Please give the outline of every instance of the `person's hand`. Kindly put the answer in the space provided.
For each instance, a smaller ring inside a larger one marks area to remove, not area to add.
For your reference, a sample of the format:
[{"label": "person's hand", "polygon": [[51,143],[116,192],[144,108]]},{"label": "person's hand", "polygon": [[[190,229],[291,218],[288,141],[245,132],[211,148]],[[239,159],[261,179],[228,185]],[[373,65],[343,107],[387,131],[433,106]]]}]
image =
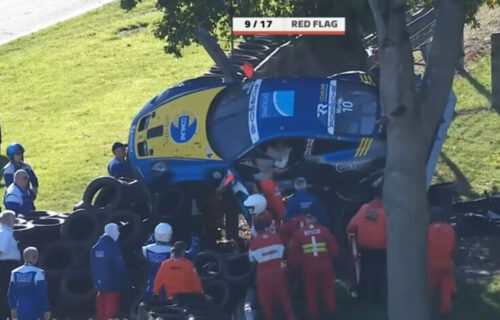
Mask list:
[{"label": "person's hand", "polygon": [[50,311],[46,311],[44,314],[44,320],[49,320],[51,317],[51,313]]},{"label": "person's hand", "polygon": [[11,309],[11,316],[13,320],[17,320],[18,319],[17,310],[15,309]]}]

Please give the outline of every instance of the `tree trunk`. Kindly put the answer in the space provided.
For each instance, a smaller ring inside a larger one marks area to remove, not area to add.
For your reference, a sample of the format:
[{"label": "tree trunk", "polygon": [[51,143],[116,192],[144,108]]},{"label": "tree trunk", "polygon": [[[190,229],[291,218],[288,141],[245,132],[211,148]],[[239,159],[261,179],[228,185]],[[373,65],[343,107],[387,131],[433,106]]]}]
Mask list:
[{"label": "tree trunk", "polygon": [[464,20],[463,1],[445,0],[439,1],[439,8],[434,39],[422,87],[417,94],[414,82],[414,72],[412,51],[405,22],[406,0],[369,0],[379,37],[380,47],[380,97],[384,115],[387,119],[387,129],[388,149],[385,172],[384,189],[384,205],[388,215],[387,223],[388,269],[388,312],[390,320],[425,320],[430,318],[429,300],[427,286],[427,244],[428,210],[426,186],[426,166],[434,135],[442,117],[451,86],[460,46],[460,37],[463,31]]}]

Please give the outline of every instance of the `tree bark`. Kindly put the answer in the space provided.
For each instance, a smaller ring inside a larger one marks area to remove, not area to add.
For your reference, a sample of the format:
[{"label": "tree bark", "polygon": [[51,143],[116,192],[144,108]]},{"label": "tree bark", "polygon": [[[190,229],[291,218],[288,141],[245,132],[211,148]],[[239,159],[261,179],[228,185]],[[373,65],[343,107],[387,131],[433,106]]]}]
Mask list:
[{"label": "tree bark", "polygon": [[442,118],[449,94],[458,57],[460,44],[459,39],[463,32],[464,18],[462,1],[446,0],[440,1],[436,29],[429,60],[421,90],[417,92],[414,81],[414,70],[412,50],[405,22],[406,0],[369,0],[379,37],[380,51],[380,97],[384,115],[387,119],[387,129],[388,149],[384,179],[384,205],[388,215],[387,223],[388,269],[388,314],[390,320],[425,320],[430,318],[430,311],[427,284],[427,244],[428,210],[426,187],[426,165],[434,134]]}]

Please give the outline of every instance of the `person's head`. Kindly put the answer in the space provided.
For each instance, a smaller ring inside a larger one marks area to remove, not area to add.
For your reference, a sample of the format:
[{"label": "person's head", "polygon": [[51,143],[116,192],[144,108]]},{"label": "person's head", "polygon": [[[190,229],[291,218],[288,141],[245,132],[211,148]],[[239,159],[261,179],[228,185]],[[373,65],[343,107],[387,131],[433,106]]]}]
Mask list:
[{"label": "person's head", "polygon": [[14,212],[10,210],[5,210],[0,213],[0,224],[4,225],[10,228],[11,228],[15,225],[16,217]]},{"label": "person's head", "polygon": [[29,178],[28,174],[25,170],[21,169],[20,169],[16,171],[14,175],[14,180],[15,184],[19,186],[21,188],[27,188],[29,183]]},{"label": "person's head", "polygon": [[158,242],[166,243],[170,242],[172,235],[172,227],[167,223],[160,223],[155,227],[154,234],[155,240]]},{"label": "person's head", "polygon": [[258,219],[254,220],[254,225],[255,231],[260,232],[266,231],[267,225],[268,227],[268,222],[263,219]]},{"label": "person's head", "polygon": [[296,190],[303,190],[307,189],[307,181],[304,177],[300,177],[296,179],[295,178],[294,185]]},{"label": "person's head", "polygon": [[185,255],[185,246],[184,242],[180,241],[176,241],[172,249],[172,252],[174,257],[177,258],[181,257]]},{"label": "person's head", "polygon": [[18,163],[22,163],[24,160],[24,148],[20,143],[14,142],[7,147],[7,157],[12,161]]},{"label": "person's head", "polygon": [[262,213],[266,210],[267,205],[267,201],[265,197],[261,194],[252,194],[245,200],[243,204],[248,210],[251,215],[258,215]]},{"label": "person's head", "polygon": [[305,220],[307,224],[316,223],[317,219],[315,215],[311,212],[306,212],[305,215]]},{"label": "person's head", "polygon": [[115,157],[119,159],[125,159],[127,151],[127,145],[120,142],[115,142],[112,146],[112,151]]},{"label": "person's head", "polygon": [[120,234],[118,225],[114,223],[109,223],[105,225],[104,230],[104,234],[110,237],[115,241],[117,241],[119,237]]},{"label": "person's head", "polygon": [[430,221],[431,223],[436,222],[440,222],[444,221],[445,217],[445,212],[443,208],[442,207],[434,206],[430,208]]},{"label": "person's head", "polygon": [[23,258],[26,264],[27,263],[33,265],[34,265],[38,262],[38,258],[39,254],[37,248],[35,247],[27,247],[23,252]]}]

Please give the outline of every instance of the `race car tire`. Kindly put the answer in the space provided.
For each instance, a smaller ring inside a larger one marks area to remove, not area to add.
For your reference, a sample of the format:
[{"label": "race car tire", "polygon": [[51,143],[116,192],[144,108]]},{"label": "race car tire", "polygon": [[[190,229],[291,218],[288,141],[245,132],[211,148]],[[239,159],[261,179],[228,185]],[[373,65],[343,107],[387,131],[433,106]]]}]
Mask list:
[{"label": "race car tire", "polygon": [[48,276],[60,277],[71,271],[78,263],[78,257],[77,252],[75,248],[72,244],[65,242],[55,242],[48,245],[40,256],[40,265],[45,271]]},{"label": "race car tire", "polygon": [[201,278],[217,278],[222,276],[223,265],[222,260],[220,254],[213,251],[202,251],[196,255],[193,262],[196,269],[198,273]]},{"label": "race car tire", "polygon": [[37,218],[28,222],[28,225],[33,225],[35,228],[35,236],[33,237],[37,239],[37,247],[40,251],[44,251],[44,247],[60,239],[60,229],[65,220],[61,218],[54,216],[45,217]]},{"label": "race car tire", "polygon": [[94,286],[93,278],[89,271],[84,269],[76,269],[68,272],[62,277],[60,286],[59,295],[60,300],[68,307],[80,307],[93,305],[93,304],[97,291]]},{"label": "race car tire", "polygon": [[30,211],[24,214],[19,214],[18,217],[19,217],[28,221],[29,221],[33,220],[37,218],[48,217],[58,215],[56,212],[47,210],[33,210],[35,211]]},{"label": "race car tire", "polygon": [[230,284],[235,285],[240,285],[248,283],[252,278],[255,272],[255,265],[249,261],[248,255],[233,255],[228,257],[224,260],[223,269],[223,276],[226,281]]},{"label": "race car tire", "polygon": [[126,182],[121,181],[112,177],[106,176],[102,176],[95,179],[88,184],[84,192],[82,200],[85,206],[88,207],[105,209],[111,211],[116,210],[124,203],[123,194],[123,189],[126,185]]},{"label": "race car tire", "polygon": [[228,284],[224,280],[216,279],[212,279],[203,282],[203,287],[204,293],[212,298],[215,306],[219,311],[227,308],[230,301],[231,295],[231,291]]},{"label": "race car tire", "polygon": [[102,224],[101,230],[103,230],[105,225],[109,223],[115,223],[119,226],[120,230],[120,236],[118,240],[119,245],[123,248],[127,248],[140,245],[138,242],[140,238],[142,227],[142,221],[140,217],[133,212],[125,210],[118,210],[107,214]]},{"label": "race car tire", "polygon": [[101,232],[101,227],[99,219],[96,213],[85,210],[81,210],[73,213],[65,220],[60,229],[60,232],[62,240],[80,245],[84,247],[88,247],[95,243]]}]

